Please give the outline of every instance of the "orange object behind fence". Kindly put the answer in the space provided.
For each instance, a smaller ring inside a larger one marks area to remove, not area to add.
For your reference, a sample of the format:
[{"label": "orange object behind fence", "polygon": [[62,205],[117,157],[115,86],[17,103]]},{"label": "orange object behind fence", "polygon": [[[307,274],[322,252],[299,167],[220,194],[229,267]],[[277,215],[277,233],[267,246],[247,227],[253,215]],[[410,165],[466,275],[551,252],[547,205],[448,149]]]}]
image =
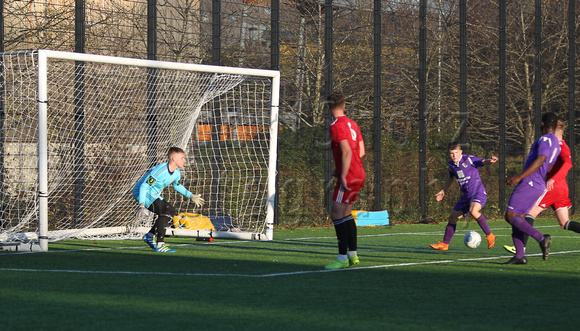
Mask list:
[{"label": "orange object behind fence", "polygon": [[237,134],[236,136],[238,140],[242,141],[246,141],[250,140],[255,139],[258,134],[258,133],[263,131],[263,127],[250,125],[243,125],[237,127]]},{"label": "orange object behind fence", "polygon": [[[197,140],[202,141],[211,141],[212,139],[212,133],[213,125],[207,124],[199,124],[198,127],[198,131]],[[220,140],[226,140],[231,139],[230,131],[230,127],[227,125],[221,125],[220,136]]]},{"label": "orange object behind fence", "polygon": [[210,141],[211,139],[211,137],[212,125],[200,124],[198,126],[198,133],[197,140],[204,141]]},{"label": "orange object behind fence", "polygon": [[230,134],[230,127],[227,125],[221,125],[220,136],[220,140],[227,140],[231,139]]}]

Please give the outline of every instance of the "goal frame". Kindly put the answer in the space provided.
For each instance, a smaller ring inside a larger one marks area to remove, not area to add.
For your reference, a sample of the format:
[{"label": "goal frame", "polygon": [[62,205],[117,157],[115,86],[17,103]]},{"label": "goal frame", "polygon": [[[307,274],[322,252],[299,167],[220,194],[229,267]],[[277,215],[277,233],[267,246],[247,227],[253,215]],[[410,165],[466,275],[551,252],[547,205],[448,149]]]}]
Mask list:
[{"label": "goal frame", "polygon": [[[174,229],[168,229],[168,235],[211,236],[215,238],[229,238],[263,240],[273,240],[273,234],[276,188],[275,182],[277,162],[277,142],[279,126],[279,104],[280,72],[275,70],[255,69],[183,63],[129,58],[49,50],[37,50],[38,64],[38,164],[38,247],[32,244],[29,246],[30,250],[48,251],[49,234],[48,229],[48,139],[48,59],[66,60],[125,65],[158,69],[167,69],[186,70],[211,73],[249,75],[267,77],[272,79],[272,87],[270,105],[270,126],[269,135],[270,143],[268,165],[267,195],[264,234],[252,233],[222,233],[218,231]],[[27,237],[32,234],[22,234]]]}]

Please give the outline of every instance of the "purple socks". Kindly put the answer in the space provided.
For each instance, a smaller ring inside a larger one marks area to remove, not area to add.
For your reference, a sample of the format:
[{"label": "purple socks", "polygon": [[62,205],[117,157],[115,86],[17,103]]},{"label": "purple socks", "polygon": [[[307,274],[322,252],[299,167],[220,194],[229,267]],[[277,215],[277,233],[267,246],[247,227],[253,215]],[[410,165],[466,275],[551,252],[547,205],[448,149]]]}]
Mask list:
[{"label": "purple socks", "polygon": [[452,224],[448,223],[446,227],[444,236],[443,243],[448,244],[449,244],[456,230],[456,224]]},{"label": "purple socks", "polygon": [[476,219],[476,220],[484,233],[485,233],[486,236],[492,233],[486,219],[484,215],[482,213],[479,218]]}]

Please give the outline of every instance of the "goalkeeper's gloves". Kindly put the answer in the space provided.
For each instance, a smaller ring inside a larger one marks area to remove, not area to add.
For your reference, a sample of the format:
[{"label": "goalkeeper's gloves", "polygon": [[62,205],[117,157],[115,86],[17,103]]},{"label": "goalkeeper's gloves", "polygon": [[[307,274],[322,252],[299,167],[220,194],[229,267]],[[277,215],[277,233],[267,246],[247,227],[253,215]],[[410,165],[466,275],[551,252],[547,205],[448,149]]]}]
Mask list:
[{"label": "goalkeeper's gloves", "polygon": [[190,197],[190,199],[198,208],[202,206],[205,202],[205,201],[201,196],[200,194],[192,194]]},{"label": "goalkeeper's gloves", "polygon": [[150,216],[151,215],[151,211],[148,210],[144,205],[144,203],[140,203],[136,213],[136,218],[138,219],[142,218],[146,218]]}]

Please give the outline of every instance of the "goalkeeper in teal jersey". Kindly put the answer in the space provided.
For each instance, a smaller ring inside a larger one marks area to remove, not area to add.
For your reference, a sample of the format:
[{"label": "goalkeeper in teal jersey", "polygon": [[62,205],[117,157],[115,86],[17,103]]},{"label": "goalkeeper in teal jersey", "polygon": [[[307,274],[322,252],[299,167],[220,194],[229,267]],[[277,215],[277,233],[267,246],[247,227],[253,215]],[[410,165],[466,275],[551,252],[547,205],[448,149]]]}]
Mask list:
[{"label": "goalkeeper in teal jersey", "polygon": [[[152,248],[157,252],[175,252],[175,250],[169,248],[164,243],[165,228],[172,219],[177,213],[175,208],[160,195],[163,189],[170,185],[178,192],[192,201],[199,207],[203,205],[204,201],[199,194],[193,194],[184,187],[180,182],[181,177],[180,168],[184,166],[185,162],[185,153],[181,148],[175,147],[171,147],[168,152],[168,162],[155,166],[138,181],[133,190],[133,197],[139,204],[138,217],[148,215],[150,211],[158,216],[151,229],[148,233],[143,236],[143,240]],[[157,243],[154,242],[154,235],[157,235]]]}]

